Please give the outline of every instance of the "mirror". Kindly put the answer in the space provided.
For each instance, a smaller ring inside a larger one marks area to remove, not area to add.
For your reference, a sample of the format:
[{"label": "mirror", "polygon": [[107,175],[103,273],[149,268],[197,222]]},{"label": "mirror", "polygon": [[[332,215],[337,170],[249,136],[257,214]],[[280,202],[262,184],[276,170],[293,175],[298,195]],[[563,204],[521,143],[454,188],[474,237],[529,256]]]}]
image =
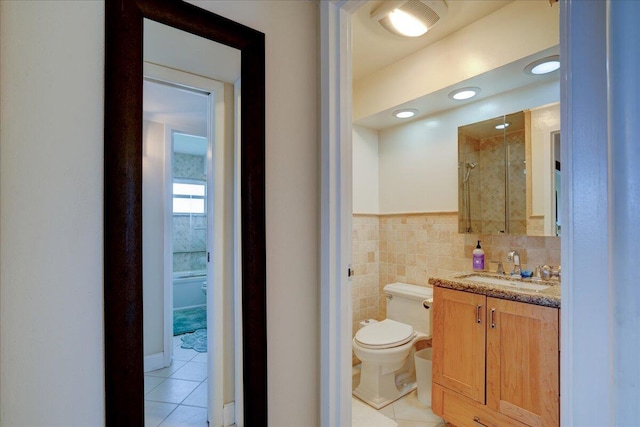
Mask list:
[{"label": "mirror", "polygon": [[240,257],[239,274],[242,278],[241,288],[236,290],[241,301],[242,355],[242,412],[245,425],[264,425],[267,418],[266,355],[264,177],[265,104],[264,79],[264,34],[184,2],[168,2],[157,0],[132,0],[121,2],[109,1],[105,3],[105,189],[104,307],[105,325],[105,405],[107,425],[144,425],[143,337],[142,164],[143,155],[142,144],[143,127],[142,112],[143,72],[143,18],[148,19],[239,50],[241,57],[241,85],[239,97],[244,100],[240,107],[238,183],[240,187],[239,215]]},{"label": "mirror", "polygon": [[555,103],[458,127],[458,221],[460,233],[525,235],[532,236],[560,236],[557,207],[560,177],[559,136],[559,104]]},{"label": "mirror", "polygon": [[237,224],[234,214],[236,196],[234,133],[236,126],[234,93],[240,84],[241,57],[238,50],[144,18],[143,151],[143,324],[145,401],[145,424],[149,426],[172,422],[187,415],[195,422],[223,425],[235,421],[228,418],[234,410],[228,410],[224,421],[225,408],[242,399],[236,396],[235,302],[234,291],[238,282],[234,269],[239,244],[232,234]]}]

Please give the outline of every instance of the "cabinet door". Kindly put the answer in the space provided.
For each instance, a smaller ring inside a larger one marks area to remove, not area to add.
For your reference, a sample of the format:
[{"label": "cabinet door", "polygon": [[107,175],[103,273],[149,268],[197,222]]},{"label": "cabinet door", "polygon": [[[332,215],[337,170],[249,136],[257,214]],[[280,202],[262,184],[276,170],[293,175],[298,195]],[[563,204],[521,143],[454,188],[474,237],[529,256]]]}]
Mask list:
[{"label": "cabinet door", "polygon": [[530,426],[559,426],[559,386],[558,309],[492,298],[487,298],[487,405],[497,411]]},{"label": "cabinet door", "polygon": [[433,381],[451,390],[484,404],[485,400],[485,330],[486,296],[436,287],[434,291],[433,346]]}]

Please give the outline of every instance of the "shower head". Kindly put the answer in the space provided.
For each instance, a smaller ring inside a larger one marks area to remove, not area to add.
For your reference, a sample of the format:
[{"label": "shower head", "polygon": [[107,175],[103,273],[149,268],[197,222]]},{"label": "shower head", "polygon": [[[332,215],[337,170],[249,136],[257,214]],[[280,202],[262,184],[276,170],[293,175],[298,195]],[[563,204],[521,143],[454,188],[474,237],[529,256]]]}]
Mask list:
[{"label": "shower head", "polygon": [[477,163],[475,162],[471,162],[467,161],[466,164],[466,173],[463,179],[464,184],[465,183],[468,181],[470,173],[470,171],[476,167],[477,165]]}]

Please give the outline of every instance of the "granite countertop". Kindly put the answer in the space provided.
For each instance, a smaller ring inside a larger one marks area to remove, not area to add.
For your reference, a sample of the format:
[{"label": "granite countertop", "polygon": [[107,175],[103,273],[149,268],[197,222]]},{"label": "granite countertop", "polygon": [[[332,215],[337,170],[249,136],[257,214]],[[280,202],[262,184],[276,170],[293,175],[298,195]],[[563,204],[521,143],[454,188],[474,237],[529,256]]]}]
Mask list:
[{"label": "granite countertop", "polygon": [[[430,277],[428,283],[435,287],[439,287],[475,293],[492,297],[556,308],[560,308],[560,283],[554,280],[546,281],[532,281],[529,279],[518,279],[505,275],[499,275],[487,272],[476,272],[458,273],[440,277]],[[531,290],[503,285],[484,283],[467,279],[468,276],[479,275],[486,277],[491,277],[516,282],[532,283],[550,286],[542,290]]]}]

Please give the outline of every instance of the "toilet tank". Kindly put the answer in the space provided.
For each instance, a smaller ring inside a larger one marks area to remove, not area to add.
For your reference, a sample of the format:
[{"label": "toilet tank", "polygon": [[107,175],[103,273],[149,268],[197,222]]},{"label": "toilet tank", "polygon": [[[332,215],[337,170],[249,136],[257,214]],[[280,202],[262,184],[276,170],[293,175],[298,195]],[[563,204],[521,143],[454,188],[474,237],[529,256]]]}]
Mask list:
[{"label": "toilet tank", "polygon": [[413,326],[414,330],[425,334],[431,337],[432,317],[433,308],[424,308],[423,302],[429,300],[428,306],[432,307],[433,292],[432,288],[397,282],[384,286],[384,292],[387,298],[386,314],[386,318],[398,321]]}]

